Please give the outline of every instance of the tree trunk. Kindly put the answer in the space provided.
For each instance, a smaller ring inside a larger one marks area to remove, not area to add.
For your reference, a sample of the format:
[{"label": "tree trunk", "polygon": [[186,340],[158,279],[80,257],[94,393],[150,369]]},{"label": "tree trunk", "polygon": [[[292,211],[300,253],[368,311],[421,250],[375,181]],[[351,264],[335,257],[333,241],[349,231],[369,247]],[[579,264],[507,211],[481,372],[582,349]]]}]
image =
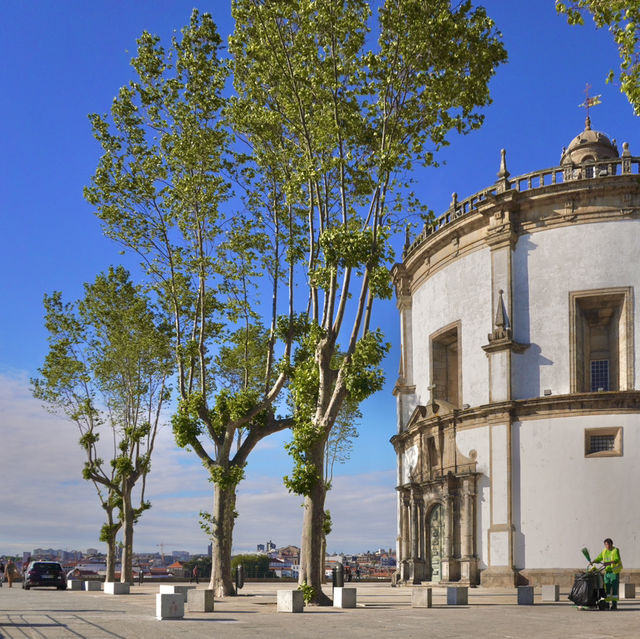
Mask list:
[{"label": "tree trunk", "polygon": [[236,485],[226,489],[214,483],[213,526],[212,555],[212,565],[210,586],[214,591],[214,597],[221,597],[235,595],[235,590],[232,580],[231,567],[232,538],[235,521]]},{"label": "tree trunk", "polygon": [[131,488],[127,485],[123,486],[122,503],[123,531],[123,544],[121,566],[121,577],[120,582],[133,584],[132,557],[133,542],[134,514],[131,502]]},{"label": "tree trunk", "polygon": [[322,557],[324,516],[326,489],[323,479],[324,455],[324,440],[315,444],[310,454],[310,460],[317,468],[319,479],[313,487],[309,495],[305,496],[301,546],[299,581],[300,585],[305,582],[314,588],[314,596],[311,602],[318,605],[331,605],[331,599],[322,592],[322,586],[324,571],[324,557]]},{"label": "tree trunk", "polygon": [[325,574],[326,542],[326,536],[323,531],[321,546],[320,554],[321,576],[321,583],[325,583],[326,579]]},{"label": "tree trunk", "polygon": [[108,532],[102,540],[106,543],[107,547],[106,560],[106,569],[105,582],[115,582],[116,542],[117,532],[119,528],[114,526],[113,515],[113,509],[106,510],[107,516],[107,520]]}]

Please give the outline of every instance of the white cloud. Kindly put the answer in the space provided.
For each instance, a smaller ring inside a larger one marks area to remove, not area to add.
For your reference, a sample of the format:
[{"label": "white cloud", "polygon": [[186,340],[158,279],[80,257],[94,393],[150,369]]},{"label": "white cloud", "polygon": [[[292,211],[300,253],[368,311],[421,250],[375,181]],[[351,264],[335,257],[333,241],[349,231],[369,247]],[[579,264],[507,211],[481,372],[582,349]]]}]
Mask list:
[{"label": "white cloud", "polygon": [[[83,459],[76,427],[66,419],[49,414],[31,395],[26,377],[0,374],[0,437],[2,480],[0,484],[0,553],[19,553],[41,547],[84,550],[88,547],[101,547],[97,537],[104,518],[92,485],[81,478]],[[153,507],[144,513],[136,529],[134,545],[137,551],[154,551],[163,543],[165,552],[176,550],[205,552],[208,541],[199,524],[199,511],[211,511],[213,487],[195,454],[176,448],[170,427],[166,426],[159,433],[147,485],[147,496]],[[332,513],[333,530],[328,540],[329,550],[352,552],[395,545],[395,473],[392,468],[375,473],[336,476],[326,504]],[[302,518],[301,497],[288,493],[283,485],[281,467],[271,473],[252,471],[250,458],[246,479],[240,484],[237,507],[239,513],[234,532],[234,551],[253,551],[257,544],[271,539],[278,545],[299,544]]]}]

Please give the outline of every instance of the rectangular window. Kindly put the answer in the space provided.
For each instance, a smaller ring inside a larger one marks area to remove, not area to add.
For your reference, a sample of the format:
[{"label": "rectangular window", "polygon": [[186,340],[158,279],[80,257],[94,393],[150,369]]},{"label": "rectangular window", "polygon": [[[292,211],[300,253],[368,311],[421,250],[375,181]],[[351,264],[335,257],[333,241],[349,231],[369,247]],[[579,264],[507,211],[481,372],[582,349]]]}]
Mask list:
[{"label": "rectangular window", "polygon": [[603,360],[591,360],[591,391],[594,392],[610,390],[609,385],[609,362],[608,358]]},{"label": "rectangular window", "polygon": [[570,349],[571,393],[626,390],[633,388],[633,339],[633,304],[631,287],[615,288],[573,292],[569,292],[570,318]]},{"label": "rectangular window", "polygon": [[591,458],[600,457],[622,456],[623,452],[623,446],[622,427],[605,427],[597,428],[585,429],[585,457]]},{"label": "rectangular window", "polygon": [[595,453],[603,451],[611,451],[615,450],[615,435],[593,435],[590,439],[589,453]]},{"label": "rectangular window", "polygon": [[460,343],[460,323],[458,322],[435,333],[430,337],[431,351],[431,383],[433,387],[433,398],[443,400],[458,408],[462,405],[461,388],[461,367],[460,358],[461,354]]}]

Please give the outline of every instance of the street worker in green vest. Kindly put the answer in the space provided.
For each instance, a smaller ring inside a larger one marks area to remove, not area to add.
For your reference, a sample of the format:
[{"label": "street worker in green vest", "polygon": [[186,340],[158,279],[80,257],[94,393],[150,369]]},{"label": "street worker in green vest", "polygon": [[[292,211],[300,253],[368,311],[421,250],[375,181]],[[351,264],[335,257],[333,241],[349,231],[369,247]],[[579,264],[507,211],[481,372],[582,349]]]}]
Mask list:
[{"label": "street worker in green vest", "polygon": [[619,574],[623,568],[618,547],[614,547],[612,538],[605,538],[604,543],[605,547],[599,555],[590,562],[591,564],[601,562],[605,567],[604,581],[606,594],[606,600],[610,602],[610,609],[616,611],[619,592]]}]

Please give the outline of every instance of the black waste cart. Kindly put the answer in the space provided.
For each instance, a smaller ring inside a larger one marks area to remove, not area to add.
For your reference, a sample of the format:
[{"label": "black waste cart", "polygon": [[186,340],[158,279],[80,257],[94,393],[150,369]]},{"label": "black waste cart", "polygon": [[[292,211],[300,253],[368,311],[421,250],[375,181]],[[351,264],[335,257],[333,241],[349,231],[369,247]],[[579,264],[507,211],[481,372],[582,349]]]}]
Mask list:
[{"label": "black waste cart", "polygon": [[576,574],[573,586],[568,598],[580,607],[596,608],[600,607],[599,602],[606,603],[608,609],[608,603],[604,600],[605,596],[604,582],[601,570],[593,569],[585,572]]}]

